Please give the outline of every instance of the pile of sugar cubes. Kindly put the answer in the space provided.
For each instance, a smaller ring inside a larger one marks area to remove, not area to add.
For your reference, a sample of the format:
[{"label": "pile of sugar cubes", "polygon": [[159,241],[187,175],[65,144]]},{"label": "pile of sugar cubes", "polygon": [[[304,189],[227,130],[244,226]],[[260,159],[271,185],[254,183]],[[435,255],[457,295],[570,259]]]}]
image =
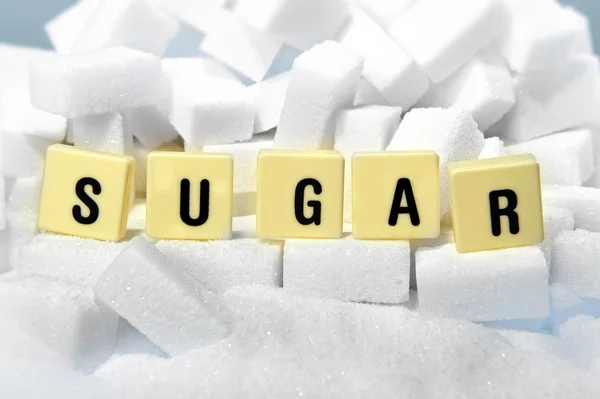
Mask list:
[{"label": "pile of sugar cubes", "polygon": [[[593,51],[587,18],[554,0],[81,0],[47,23],[46,30],[55,52],[0,43],[0,398],[198,398],[202,397],[415,398],[600,398],[600,144],[600,63]],[[260,240],[255,231],[257,153],[269,149],[340,150],[347,159],[344,221],[351,222],[350,157],[359,151],[436,150],[440,163],[442,229],[438,238],[407,241],[362,241],[347,233],[343,239]],[[447,166],[454,162],[512,155],[535,154],[541,170],[545,239],[542,245],[463,254],[456,251],[451,224]],[[56,143],[135,157],[135,194],[131,199],[126,238],[117,243],[39,232],[37,219],[46,148]],[[145,235],[147,154],[154,150],[228,153],[234,158],[233,239],[217,241],[155,241]]]}]

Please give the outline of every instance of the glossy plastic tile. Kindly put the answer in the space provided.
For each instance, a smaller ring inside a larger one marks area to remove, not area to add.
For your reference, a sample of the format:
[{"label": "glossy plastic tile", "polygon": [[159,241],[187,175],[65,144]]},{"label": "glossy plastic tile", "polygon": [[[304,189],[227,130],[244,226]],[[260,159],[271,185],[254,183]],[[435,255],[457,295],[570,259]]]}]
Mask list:
[{"label": "glossy plastic tile", "polygon": [[528,154],[507,157],[461,162],[450,164],[449,169],[453,225],[457,250],[461,252],[469,252],[535,245],[543,241],[543,218],[539,166],[534,156]]},{"label": "glossy plastic tile", "polygon": [[413,152],[389,152],[355,153],[352,160],[353,236],[358,239],[377,240],[431,238],[438,237],[440,230],[440,192],[439,159],[436,153],[431,151],[417,151]]},{"label": "glossy plastic tile", "polygon": [[257,179],[257,234],[263,238],[338,238],[342,236],[343,217],[342,213],[343,199],[344,158],[341,153],[334,151],[268,150],[259,152]]},{"label": "glossy plastic tile", "polygon": [[155,239],[197,240],[228,239],[231,238],[233,197],[233,158],[228,154],[189,153],[163,152],[158,151],[148,154],[147,187],[146,235]]},{"label": "glossy plastic tile", "polygon": [[71,146],[58,144],[48,147],[38,220],[38,228],[51,232],[78,236],[108,241],[118,241],[124,237],[126,230],[127,218],[132,190],[135,161],[132,157],[79,149]]}]

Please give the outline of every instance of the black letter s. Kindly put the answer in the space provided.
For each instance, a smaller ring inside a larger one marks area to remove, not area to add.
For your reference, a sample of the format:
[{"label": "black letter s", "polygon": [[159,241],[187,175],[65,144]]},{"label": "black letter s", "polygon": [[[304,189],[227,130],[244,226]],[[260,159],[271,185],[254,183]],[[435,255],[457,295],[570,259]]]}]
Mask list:
[{"label": "black letter s", "polygon": [[89,216],[85,217],[82,214],[80,205],[75,205],[72,209],[72,215],[77,222],[84,225],[89,225],[95,223],[99,216],[99,208],[95,201],[85,192],[85,187],[90,184],[93,194],[98,195],[101,193],[101,185],[95,178],[85,177],[77,181],[75,190],[77,197],[90,209]]}]

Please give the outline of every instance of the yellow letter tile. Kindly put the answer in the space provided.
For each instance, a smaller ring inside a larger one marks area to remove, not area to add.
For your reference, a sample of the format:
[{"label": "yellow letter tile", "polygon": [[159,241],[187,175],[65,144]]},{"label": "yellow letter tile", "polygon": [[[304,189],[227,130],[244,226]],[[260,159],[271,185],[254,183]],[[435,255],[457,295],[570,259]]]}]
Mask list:
[{"label": "yellow letter tile", "polygon": [[65,145],[58,144],[48,147],[38,220],[38,225],[40,229],[56,233],[72,235],[109,241],[118,241],[125,236],[130,197],[132,192],[135,160],[131,157],[85,150]]},{"label": "yellow letter tile", "polygon": [[460,253],[534,245],[543,241],[543,221],[539,165],[533,155],[519,155],[507,157],[452,163],[449,168],[453,225],[457,249]]},{"label": "yellow letter tile", "polygon": [[439,159],[436,153],[431,151],[417,151],[413,152],[393,152],[359,153],[354,154],[352,162],[353,210],[353,236],[358,239],[401,239],[434,238],[438,236],[440,231],[440,196]]},{"label": "yellow letter tile", "polygon": [[342,213],[343,199],[344,157],[336,151],[267,150],[260,150],[258,161],[257,184],[257,234],[262,238],[338,238],[342,236],[343,217]]},{"label": "yellow letter tile", "polygon": [[200,240],[227,239],[231,238],[233,195],[233,160],[230,154],[151,152],[148,157],[147,200],[146,232],[149,237],[160,239]]}]

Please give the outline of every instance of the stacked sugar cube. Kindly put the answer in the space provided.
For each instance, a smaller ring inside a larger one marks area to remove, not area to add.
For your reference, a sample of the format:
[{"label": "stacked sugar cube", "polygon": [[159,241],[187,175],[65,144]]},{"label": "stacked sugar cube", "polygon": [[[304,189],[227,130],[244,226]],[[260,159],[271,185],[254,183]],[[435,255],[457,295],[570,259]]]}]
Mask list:
[{"label": "stacked sugar cube", "polygon": [[[80,0],[45,25],[55,52],[0,44],[0,317],[6,327],[0,334],[0,375],[9,376],[0,386],[0,397],[87,397],[166,398],[210,396],[308,397],[597,397],[600,392],[598,338],[600,310],[600,116],[600,73],[585,16],[552,0]],[[350,159],[356,151],[435,150],[440,160],[442,229],[439,238],[407,241],[354,240],[347,224],[344,239],[263,241],[255,233],[257,153],[266,149],[339,149],[347,160],[344,208],[345,222],[352,221]],[[546,240],[539,246],[465,254],[457,253],[451,228],[447,166],[452,162],[533,153],[541,165]],[[117,244],[39,232],[36,223],[46,148],[61,141],[89,150],[131,155],[136,159],[135,188],[126,238]],[[235,164],[233,238],[225,241],[153,241],[145,236],[146,156],[156,150],[233,154]],[[547,335],[524,333],[522,329],[554,333]]]}]

